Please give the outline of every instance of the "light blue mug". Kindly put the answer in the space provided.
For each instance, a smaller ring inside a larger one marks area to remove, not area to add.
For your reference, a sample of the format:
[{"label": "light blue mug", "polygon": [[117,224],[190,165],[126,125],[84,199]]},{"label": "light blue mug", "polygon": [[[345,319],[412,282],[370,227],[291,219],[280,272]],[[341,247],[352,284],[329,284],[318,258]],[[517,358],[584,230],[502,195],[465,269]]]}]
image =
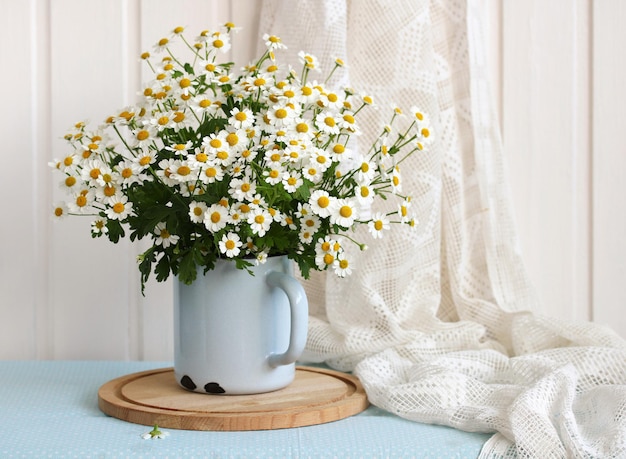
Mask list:
[{"label": "light blue mug", "polygon": [[189,286],[175,280],[174,287],[174,371],[177,382],[190,391],[213,394],[247,394],[268,392],[286,387],[293,381],[295,374],[295,363],[305,348],[308,324],[308,304],[304,288],[293,275],[293,264],[286,256],[269,257],[265,263],[250,268],[253,274],[236,268],[233,260],[218,260],[214,269],[204,274],[199,270],[197,279]]}]

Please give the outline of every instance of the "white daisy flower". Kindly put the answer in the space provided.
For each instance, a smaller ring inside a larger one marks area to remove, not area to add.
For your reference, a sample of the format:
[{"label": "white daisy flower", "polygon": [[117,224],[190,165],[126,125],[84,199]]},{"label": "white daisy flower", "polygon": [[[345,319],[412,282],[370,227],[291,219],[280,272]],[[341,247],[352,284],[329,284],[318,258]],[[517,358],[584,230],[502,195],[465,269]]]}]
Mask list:
[{"label": "white daisy flower", "polygon": [[346,257],[344,252],[338,254],[333,264],[334,271],[337,276],[341,277],[345,277],[352,274],[352,269],[349,261]]},{"label": "white daisy flower", "polygon": [[368,228],[371,235],[375,238],[382,238],[383,232],[390,229],[390,224],[388,219],[386,215],[382,213],[375,213],[372,218],[368,223]]},{"label": "white daisy flower", "polygon": [[277,165],[263,171],[263,176],[265,177],[265,181],[271,185],[275,185],[281,182],[283,178],[284,170],[282,166]]},{"label": "white daisy flower", "polygon": [[330,218],[331,224],[335,224],[347,228],[351,227],[358,216],[357,205],[355,201],[351,199],[336,199],[330,209]]},{"label": "white daisy flower", "polygon": [[106,225],[106,220],[101,218],[96,218],[91,224],[91,231],[92,235],[98,236],[109,233],[108,232],[108,228]]},{"label": "white daisy flower", "polygon": [[266,33],[262,37],[263,40],[270,51],[272,51],[278,49],[287,49],[286,45],[283,44],[281,40],[278,36],[272,35]]},{"label": "white daisy flower", "polygon": [[298,56],[300,63],[304,65],[308,69],[312,69],[320,71],[318,59],[314,56],[303,51],[298,52]]},{"label": "white daisy flower", "polygon": [[237,234],[232,232],[228,232],[227,234],[224,234],[218,244],[221,253],[225,254],[227,257],[232,258],[238,256],[240,252],[240,248],[243,244],[240,238]]},{"label": "white daisy flower", "polygon": [[225,227],[228,222],[229,217],[228,213],[228,209],[220,204],[212,204],[206,211],[204,215],[204,223],[206,228],[210,231],[214,233],[219,231]]},{"label": "white daisy flower", "polygon": [[222,167],[218,165],[214,164],[208,164],[204,167],[199,175],[199,180],[204,184],[208,184],[221,181],[224,177],[224,173]]},{"label": "white daisy flower", "polygon": [[58,202],[53,205],[53,211],[52,215],[55,220],[58,219],[65,219],[68,215],[69,210],[65,202]]},{"label": "white daisy flower", "polygon": [[237,129],[246,129],[252,126],[254,122],[254,115],[250,109],[246,108],[242,110],[236,107],[231,110],[231,116],[228,120],[230,125]]},{"label": "white daisy flower", "polygon": [[123,195],[117,195],[110,201],[109,206],[105,211],[107,218],[114,220],[123,220],[129,215],[132,210],[133,204],[129,202],[127,196]]},{"label": "white daisy flower", "polygon": [[300,227],[305,228],[309,230],[313,233],[317,232],[321,225],[321,220],[317,215],[311,214],[306,216],[305,216],[300,219]]},{"label": "white daisy flower", "polygon": [[74,200],[67,203],[67,206],[70,212],[78,214],[83,214],[92,212],[91,203],[94,202],[94,190],[83,189],[81,192],[75,195]]},{"label": "white daisy flower", "polygon": [[241,179],[235,178],[231,180],[230,185],[229,194],[238,200],[241,201],[245,199],[248,200],[252,200],[256,191],[256,185],[253,180],[250,179],[250,177],[244,177]]},{"label": "white daisy flower", "polygon": [[172,234],[167,230],[165,222],[159,222],[155,227],[153,232],[155,236],[155,244],[164,246],[162,248],[166,248],[177,243],[180,237]]},{"label": "white daisy flower", "polygon": [[340,128],[338,124],[338,120],[335,118],[336,114],[332,112],[328,111],[323,111],[315,117],[315,123],[319,130],[324,133],[329,134],[339,134]]},{"label": "white daisy flower", "polygon": [[400,171],[398,166],[396,166],[393,170],[390,180],[393,193],[399,193],[402,191],[401,178]]},{"label": "white daisy flower", "polygon": [[247,221],[251,228],[254,234],[263,237],[269,229],[273,219],[272,215],[267,211],[261,208],[256,208],[251,210],[247,217]]},{"label": "white daisy flower", "polygon": [[260,251],[256,256],[255,263],[256,265],[260,265],[266,263],[268,257],[268,253],[265,251]]},{"label": "white daisy flower", "polygon": [[328,192],[324,190],[315,190],[311,195],[308,201],[311,207],[312,212],[319,216],[323,218],[329,217],[332,206],[331,207],[334,198],[330,196]]},{"label": "white daisy flower", "polygon": [[141,438],[146,439],[163,439],[170,435],[168,434],[170,433],[162,431],[157,427],[159,426],[155,424],[153,429],[149,432],[147,432],[141,435]]},{"label": "white daisy flower", "polygon": [[296,111],[291,107],[287,105],[279,105],[281,104],[272,106],[267,112],[266,116],[270,126],[273,126],[277,128],[287,127],[293,125],[297,115]]},{"label": "white daisy flower", "polygon": [[363,184],[358,186],[356,190],[356,197],[361,207],[369,207],[373,203],[375,194],[373,188],[369,184]]},{"label": "white daisy flower", "polygon": [[410,198],[406,198],[402,203],[398,205],[398,216],[400,217],[400,221],[403,223],[407,223],[410,219],[408,214],[408,210],[411,205]]},{"label": "white daisy flower", "polygon": [[295,193],[298,188],[303,185],[304,182],[298,171],[289,171],[291,172],[286,171],[283,175],[281,182],[287,192],[291,193]]},{"label": "white daisy flower", "polygon": [[319,183],[323,176],[322,171],[315,163],[309,162],[302,170],[303,178],[304,178],[315,184]]},{"label": "white daisy flower", "polygon": [[299,236],[299,240],[304,244],[310,244],[313,240],[314,233],[310,230],[308,228],[302,227],[300,229]]},{"label": "white daisy flower", "polygon": [[332,165],[332,161],[329,155],[325,150],[319,149],[314,149],[311,160],[315,165],[319,167],[322,173],[328,169]]},{"label": "white daisy flower", "polygon": [[192,201],[189,205],[189,211],[188,215],[189,215],[191,221],[195,223],[203,223],[205,214],[209,207],[204,202],[200,202]]}]

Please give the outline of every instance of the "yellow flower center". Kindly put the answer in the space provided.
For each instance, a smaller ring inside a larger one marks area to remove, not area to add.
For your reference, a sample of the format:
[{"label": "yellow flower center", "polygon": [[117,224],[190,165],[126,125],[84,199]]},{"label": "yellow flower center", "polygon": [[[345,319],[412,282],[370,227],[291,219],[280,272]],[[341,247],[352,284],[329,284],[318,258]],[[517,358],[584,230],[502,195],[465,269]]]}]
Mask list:
[{"label": "yellow flower center", "polygon": [[89,176],[93,179],[97,179],[100,175],[101,173],[99,169],[97,168],[95,168],[90,171]]},{"label": "yellow flower center", "polygon": [[203,163],[207,161],[208,157],[205,153],[199,153],[195,155],[197,162],[201,162]]},{"label": "yellow flower center", "polygon": [[188,166],[180,166],[177,170],[178,175],[185,176],[190,174],[191,170]]},{"label": "yellow flower center", "polygon": [[378,231],[379,231],[383,229],[383,222],[380,220],[376,220],[374,223],[374,228]]},{"label": "yellow flower center", "polygon": [[133,174],[133,172],[131,168],[124,168],[121,172],[121,176],[126,179],[130,178]]},{"label": "yellow flower center", "polygon": [[326,157],[324,156],[318,156],[316,159],[316,161],[320,164],[325,164],[326,160]]},{"label": "yellow flower center", "polygon": [[194,207],[193,209],[193,213],[195,216],[199,216],[202,215],[203,211],[202,208],[198,207]]},{"label": "yellow flower center", "polygon": [[211,222],[214,223],[218,223],[221,219],[221,214],[218,212],[213,212],[210,217]]},{"label": "yellow flower center", "polygon": [[264,223],[265,219],[266,218],[262,215],[258,215],[256,216],[255,216],[254,220],[257,224],[261,224]]},{"label": "yellow flower center", "polygon": [[303,86],[301,89],[302,94],[305,96],[310,96],[312,93],[312,88],[311,88],[307,86]]},{"label": "yellow flower center", "polygon": [[146,130],[142,130],[137,133],[136,137],[139,141],[143,141],[148,139],[150,137],[150,133]]},{"label": "yellow flower center", "polygon": [[268,41],[272,43],[280,43],[280,41],[281,41],[279,37],[272,35],[270,37],[269,35]]},{"label": "yellow flower center", "polygon": [[320,196],[317,201],[318,206],[321,208],[327,208],[330,203],[330,201],[328,197],[324,196]]},{"label": "yellow flower center", "polygon": [[338,100],[338,96],[336,94],[332,93],[331,93],[327,95],[327,97],[329,101],[334,103],[335,102]]},{"label": "yellow flower center", "polygon": [[215,39],[212,44],[214,48],[218,48],[218,49],[223,47],[224,46],[224,42],[222,40],[218,39]]},{"label": "yellow flower center", "polygon": [[222,160],[226,160],[228,157],[229,156],[227,151],[223,151],[223,150],[216,153],[217,158]]},{"label": "yellow flower center", "polygon": [[288,184],[292,186],[295,186],[297,182],[297,179],[294,177],[289,177],[287,181]]},{"label": "yellow flower center", "polygon": [[304,133],[308,132],[309,128],[307,124],[305,123],[298,123],[296,126],[296,131],[299,133]]},{"label": "yellow flower center", "polygon": [[254,80],[253,84],[257,87],[263,86],[266,84],[266,80],[262,78],[258,78]]},{"label": "yellow flower center", "polygon": [[397,176],[393,176],[392,181],[395,186],[398,186],[400,182],[399,177]]},{"label": "yellow flower center", "polygon": [[145,60],[149,58],[150,57],[150,53],[148,52],[144,52],[140,55],[141,59]]},{"label": "yellow flower center", "polygon": [[70,176],[65,179],[65,184],[67,187],[71,187],[75,185],[77,180],[76,179],[75,177],[71,176]]},{"label": "yellow flower center", "polygon": [[230,250],[234,249],[236,245],[234,241],[229,239],[225,243],[225,247],[229,250]]},{"label": "yellow flower center", "polygon": [[246,120],[247,118],[247,116],[245,112],[239,112],[235,114],[235,119],[238,121],[242,122]]},{"label": "yellow flower center", "polygon": [[345,147],[341,144],[335,144],[333,148],[333,152],[337,154],[341,154],[345,152]]},{"label": "yellow flower center", "polygon": [[183,112],[182,112],[179,111],[174,113],[174,117],[173,120],[177,123],[178,123],[182,122],[185,118],[185,116]]},{"label": "yellow flower center", "polygon": [[429,129],[425,128],[424,127],[421,131],[421,133],[425,138],[429,137],[430,133]]},{"label": "yellow flower center", "polygon": [[331,248],[331,246],[330,242],[326,241],[325,241],[321,244],[321,248],[324,252],[328,252]]},{"label": "yellow flower center", "polygon": [[184,31],[184,27],[180,26],[176,27],[173,31],[175,34],[179,34],[183,32]]},{"label": "yellow flower center", "polygon": [[69,157],[64,158],[63,164],[66,166],[71,166],[73,163],[73,159],[71,156]]},{"label": "yellow flower center", "polygon": [[332,254],[328,253],[326,253],[323,258],[324,263],[327,265],[329,265],[333,263],[334,261],[334,257]]},{"label": "yellow flower center", "polygon": [[160,46],[164,46],[168,44],[169,40],[167,38],[163,38],[159,40],[158,45]]},{"label": "yellow flower center", "polygon": [[363,173],[367,173],[369,170],[369,164],[365,162],[361,164],[361,170]]},{"label": "yellow flower center", "polygon": [[205,174],[207,177],[211,178],[216,177],[217,173],[217,171],[214,167],[210,167],[206,169]]},{"label": "yellow flower center", "polygon": [[210,107],[212,103],[211,100],[207,99],[203,99],[197,104],[202,108],[206,108]]},{"label": "yellow flower center", "polygon": [[226,139],[227,143],[231,146],[238,145],[236,144],[240,141],[239,140],[238,136],[234,133],[229,133],[226,137]]},{"label": "yellow flower center", "polygon": [[191,84],[191,80],[188,78],[182,78],[179,83],[179,86],[184,89],[184,88],[188,88]]},{"label": "yellow flower center", "polygon": [[248,183],[243,183],[241,186],[241,190],[245,193],[246,193],[251,190],[251,185]]},{"label": "yellow flower center", "polygon": [[82,195],[77,196],[76,201],[76,205],[80,207],[84,207],[87,203],[87,199],[84,195],[80,194]]},{"label": "yellow flower center", "polygon": [[216,148],[220,148],[222,145],[222,143],[220,139],[214,138],[212,139],[211,139],[209,143],[211,147]]},{"label": "yellow flower center", "polygon": [[166,239],[170,237],[170,234],[168,230],[164,228],[160,230],[160,236],[162,239]]},{"label": "yellow flower center", "polygon": [[125,208],[124,204],[119,202],[114,204],[113,209],[114,212],[119,214],[123,212]]},{"label": "yellow flower center", "polygon": [[343,259],[341,261],[340,259],[339,265],[341,269],[345,269],[348,268],[349,265],[348,260],[344,259]]},{"label": "yellow flower center", "polygon": [[283,119],[287,117],[287,112],[286,110],[281,108],[281,109],[276,110],[275,114],[276,118],[281,119]]},{"label": "yellow flower center", "polygon": [[279,171],[274,169],[270,171],[269,176],[269,177],[274,179],[279,177]]},{"label": "yellow flower center", "polygon": [[106,186],[104,189],[104,195],[108,197],[110,197],[114,196],[116,191],[115,187],[111,186]]},{"label": "yellow flower center", "polygon": [[63,215],[63,209],[60,207],[56,207],[54,211],[55,216],[59,217]]},{"label": "yellow flower center", "polygon": [[239,209],[242,213],[246,213],[250,212],[250,206],[246,204],[241,204],[243,205],[240,205]]},{"label": "yellow flower center", "polygon": [[324,117],[324,122],[327,126],[332,127],[334,127],[336,123],[335,124],[335,119],[332,117],[326,117],[325,119]]},{"label": "yellow flower center", "polygon": [[350,206],[345,205],[341,207],[339,212],[341,216],[345,218],[349,218],[352,214],[352,210]]},{"label": "yellow flower center", "polygon": [[362,186],[360,190],[360,193],[363,198],[365,198],[369,196],[370,192],[369,188],[366,186]]},{"label": "yellow flower center", "polygon": [[142,166],[147,166],[149,163],[150,165],[151,158],[150,156],[144,156],[139,160],[139,164]]}]

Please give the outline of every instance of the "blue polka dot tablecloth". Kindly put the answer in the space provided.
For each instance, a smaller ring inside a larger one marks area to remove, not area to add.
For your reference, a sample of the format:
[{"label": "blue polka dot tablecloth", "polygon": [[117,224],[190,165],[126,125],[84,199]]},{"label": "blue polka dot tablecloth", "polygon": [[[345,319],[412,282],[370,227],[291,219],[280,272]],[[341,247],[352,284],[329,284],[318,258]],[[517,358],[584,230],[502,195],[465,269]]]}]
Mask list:
[{"label": "blue polka dot tablecloth", "polygon": [[447,427],[416,423],[395,416],[373,406],[358,415],[326,424],[269,431],[221,432],[160,429],[168,435],[161,439],[143,439],[141,435],[150,431],[151,427],[131,423],[107,416],[99,410],[97,393],[100,386],[114,378],[139,371],[173,366],[170,362],[133,362],[1,361],[0,366],[0,458],[206,458],[446,458],[476,458],[489,435],[463,432]]}]

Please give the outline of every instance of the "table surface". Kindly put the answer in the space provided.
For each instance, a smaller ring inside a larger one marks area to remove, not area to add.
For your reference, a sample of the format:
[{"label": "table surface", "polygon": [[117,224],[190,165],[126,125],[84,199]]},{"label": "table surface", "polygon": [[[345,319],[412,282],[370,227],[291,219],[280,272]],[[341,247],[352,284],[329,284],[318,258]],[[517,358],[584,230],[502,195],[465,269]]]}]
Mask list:
[{"label": "table surface", "polygon": [[449,427],[423,424],[406,420],[373,406],[357,415],[330,423],[304,427],[266,431],[228,432],[192,431],[164,429],[169,435],[163,439],[144,440],[141,436],[152,428],[131,423],[107,416],[99,410],[97,397],[98,387],[114,378],[139,371],[173,366],[170,362],[50,361],[1,361],[0,366],[0,458],[7,458],[139,457],[274,458],[475,458],[490,435],[464,432]]}]

